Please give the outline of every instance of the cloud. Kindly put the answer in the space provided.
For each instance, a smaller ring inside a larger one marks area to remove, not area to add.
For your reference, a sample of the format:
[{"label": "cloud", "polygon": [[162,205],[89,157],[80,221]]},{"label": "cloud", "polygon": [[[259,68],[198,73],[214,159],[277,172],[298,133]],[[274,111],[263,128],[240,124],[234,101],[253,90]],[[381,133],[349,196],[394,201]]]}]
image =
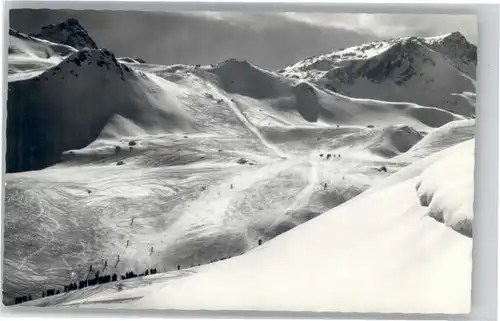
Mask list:
[{"label": "cloud", "polygon": [[381,38],[407,36],[433,36],[458,31],[465,35],[468,40],[477,44],[478,34],[477,21],[477,17],[473,15],[455,15],[433,14],[355,14],[289,13],[282,13],[281,15],[289,19],[316,25],[342,28],[363,33],[373,34]]},{"label": "cloud", "polygon": [[477,43],[478,32],[477,23],[477,17],[473,15],[429,14],[348,14],[326,13],[302,13],[294,12],[262,14],[262,13],[245,14],[241,13],[213,12],[197,12],[193,15],[203,15],[208,18],[223,20],[235,24],[259,22],[256,26],[264,28],[283,23],[279,18],[285,18],[290,20],[304,23],[322,28],[340,28],[365,34],[371,34],[381,38],[385,38],[407,36],[434,36],[458,31],[465,35],[472,42]]}]

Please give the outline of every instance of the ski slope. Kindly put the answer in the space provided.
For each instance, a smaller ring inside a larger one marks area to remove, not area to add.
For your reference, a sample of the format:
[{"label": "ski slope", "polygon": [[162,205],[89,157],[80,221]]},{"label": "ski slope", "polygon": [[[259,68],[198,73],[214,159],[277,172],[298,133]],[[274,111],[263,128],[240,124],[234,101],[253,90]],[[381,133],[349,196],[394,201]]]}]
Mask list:
[{"label": "ski slope", "polygon": [[[268,310],[366,312],[463,312],[470,307],[470,271],[472,176],[475,121],[464,112],[438,104],[423,104],[411,100],[429,89],[417,86],[407,101],[385,101],[375,94],[357,98],[328,88],[309,74],[298,80],[292,72],[307,65],[297,65],[283,73],[264,70],[246,61],[234,59],[207,66],[165,66],[148,64],[136,58],[119,58],[107,50],[69,47],[12,31],[11,39],[7,136],[6,212],[4,240],[4,303],[11,304],[14,297],[30,292],[37,299],[44,288],[61,288],[72,280],[84,280],[89,274],[89,265],[106,274],[157,268],[162,274],[95,286],[53,297],[30,301],[22,305],[135,308]],[[450,93],[462,92],[471,112],[476,108],[466,68],[461,68],[441,37],[431,49],[438,65],[448,70]],[[371,44],[360,59],[376,59],[405,39],[378,47]],[[88,36],[79,23],[62,23],[64,31]],[[51,39],[59,39],[56,25],[45,30]],[[70,37],[75,44],[91,43],[88,38]],[[371,84],[379,93],[388,92],[388,86]],[[451,274],[443,270],[451,264],[459,267]]]},{"label": "ski slope", "polygon": [[[211,310],[304,311],[331,312],[428,313],[468,313],[470,308],[471,261],[472,239],[453,230],[459,225],[470,224],[472,217],[472,192],[462,184],[471,183],[473,172],[474,140],[471,139],[417,162],[400,171],[384,187],[374,187],[365,196],[361,195],[286,233],[243,255],[216,263],[183,271],[145,278],[134,285],[125,280],[125,290],[118,291],[108,285],[98,288],[38,301],[31,304],[97,308]],[[436,209],[446,213],[443,224],[435,217]],[[422,195],[432,199],[430,205],[421,203]]]}]

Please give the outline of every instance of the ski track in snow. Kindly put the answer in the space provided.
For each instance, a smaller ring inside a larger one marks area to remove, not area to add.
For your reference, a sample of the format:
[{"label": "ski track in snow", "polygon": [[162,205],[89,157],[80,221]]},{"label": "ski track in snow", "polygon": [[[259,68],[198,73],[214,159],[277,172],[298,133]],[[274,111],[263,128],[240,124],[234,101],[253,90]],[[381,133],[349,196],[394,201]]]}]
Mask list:
[{"label": "ski track in snow", "polygon": [[[38,254],[43,252],[47,246],[55,240],[54,231],[53,229],[48,229],[47,231],[50,235],[50,240],[45,242],[45,243],[41,248],[27,256],[23,258],[22,263],[18,266],[17,271],[22,270],[23,266],[28,262],[30,258],[37,255]],[[38,216],[44,216],[48,219],[55,223],[56,227],[56,230],[60,228],[60,226],[58,222],[53,218],[49,215],[47,215],[42,204],[42,199],[40,198],[38,202],[40,210]],[[7,277],[11,275],[14,271],[11,271],[7,276]]]},{"label": "ski track in snow", "polygon": [[318,183],[318,176],[319,168],[318,161],[313,159],[317,156],[317,151],[310,154],[308,159],[310,168],[309,178],[309,182],[294,198],[294,202],[285,210],[281,216],[277,217],[274,221],[267,229],[267,231],[272,230],[281,219],[286,216],[289,212],[294,210],[298,210],[304,207],[309,203],[310,199],[313,194],[314,190]]},{"label": "ski track in snow", "polygon": [[238,106],[236,102],[229,98],[221,93],[219,89],[211,85],[209,86],[214,92],[218,94],[219,98],[220,98],[227,102],[228,106],[232,109],[234,113],[245,127],[251,131],[262,143],[265,146],[272,151],[278,156],[282,157],[286,157],[288,156],[281,151],[275,146],[271,144],[264,138],[260,132],[256,127],[241,111]]}]

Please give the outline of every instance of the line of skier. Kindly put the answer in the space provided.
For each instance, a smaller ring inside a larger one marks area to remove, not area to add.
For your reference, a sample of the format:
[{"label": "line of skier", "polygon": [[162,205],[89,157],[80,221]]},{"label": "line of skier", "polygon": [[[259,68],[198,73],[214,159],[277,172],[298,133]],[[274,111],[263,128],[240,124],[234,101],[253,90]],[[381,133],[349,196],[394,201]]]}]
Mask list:
[{"label": "line of skier", "polygon": [[[324,155],[326,154],[321,153],[320,155],[319,153],[319,157],[323,158],[324,157],[327,159],[325,160],[330,160],[333,156],[333,159],[340,159],[341,157],[341,155],[339,154],[329,154],[331,153]],[[380,172],[387,172],[387,168],[386,166],[382,166],[376,169],[376,170]],[[324,188],[326,189],[326,182]]]},{"label": "line of skier", "polygon": [[[332,155],[334,159],[340,159],[341,157],[341,155],[339,154],[333,154],[333,155],[329,153],[330,154],[326,154],[326,160],[330,160],[332,157]],[[318,155],[321,157],[322,159],[325,155],[322,153]]]},{"label": "line of skier", "polygon": [[[82,289],[89,286],[93,286],[98,284],[102,284],[111,282],[150,275],[156,274],[158,269],[154,268],[147,269],[142,273],[138,275],[131,271],[125,273],[125,275],[120,275],[115,273],[112,275],[100,275],[99,270],[94,271],[92,264],[90,264],[86,280],[74,281],[63,287],[63,293],[67,293],[76,290]],[[62,291],[58,289],[51,288],[43,291],[41,297],[47,297],[57,295]],[[31,294],[14,298],[15,304],[18,304],[32,300]],[[211,260],[210,263],[231,258],[231,256],[225,257],[218,260]],[[103,272],[107,268],[108,264],[107,259],[104,262]],[[117,255],[117,260],[115,266],[116,267],[120,260],[120,255]],[[124,248],[126,248],[130,245],[130,241],[128,239]],[[152,245],[150,251],[150,255],[155,251]],[[132,226],[134,222],[134,218],[132,216],[130,224]],[[262,245],[262,240],[258,239],[258,246]],[[89,279],[91,272],[94,272],[94,277]],[[181,266],[177,264],[177,270],[181,270]],[[233,188],[233,184],[230,185],[231,189]],[[191,265],[192,268],[197,265]]]},{"label": "line of skier", "polygon": [[[101,276],[98,270],[94,272],[94,278],[84,280],[76,281],[64,286],[63,292],[66,293],[76,290],[85,288],[85,287],[112,282],[138,277],[156,274],[158,269],[154,268],[151,268],[144,270],[146,271],[138,275],[131,271],[125,273],[125,275],[119,275],[115,273],[112,275],[105,275]],[[45,297],[57,295],[61,293],[61,290],[52,288],[42,291],[41,298]],[[32,300],[31,294],[14,298],[15,304],[18,304]],[[89,269],[89,271],[92,271],[92,264]]]}]

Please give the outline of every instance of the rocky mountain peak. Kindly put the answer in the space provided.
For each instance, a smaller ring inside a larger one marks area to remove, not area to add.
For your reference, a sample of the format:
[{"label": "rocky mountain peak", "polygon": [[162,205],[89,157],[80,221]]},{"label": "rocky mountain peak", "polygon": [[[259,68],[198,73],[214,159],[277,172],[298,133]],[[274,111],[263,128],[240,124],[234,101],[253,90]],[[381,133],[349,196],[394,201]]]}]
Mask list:
[{"label": "rocky mountain peak", "polygon": [[31,36],[42,39],[57,43],[68,45],[78,50],[87,48],[88,49],[98,49],[97,45],[77,19],[71,18],[59,23],[43,26],[40,32],[31,34]]}]

